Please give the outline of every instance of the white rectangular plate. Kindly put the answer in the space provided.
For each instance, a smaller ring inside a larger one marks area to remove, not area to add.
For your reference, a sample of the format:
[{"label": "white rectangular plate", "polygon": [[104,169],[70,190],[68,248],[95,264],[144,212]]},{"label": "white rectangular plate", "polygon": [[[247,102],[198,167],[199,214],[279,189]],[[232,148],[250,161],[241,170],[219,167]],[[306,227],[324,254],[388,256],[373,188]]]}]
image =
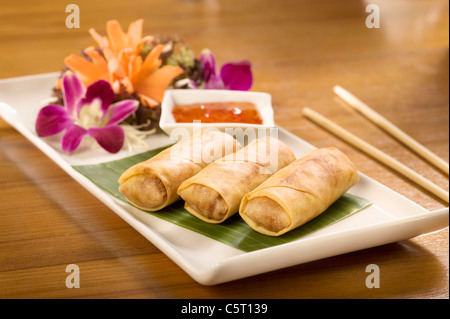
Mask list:
[{"label": "white rectangular plate", "polygon": [[[82,175],[73,169],[72,165],[92,164],[116,159],[132,155],[144,150],[129,151],[125,150],[113,155],[107,153],[98,147],[68,156],[60,152],[59,142],[50,138],[42,139],[36,135],[34,125],[38,111],[43,106],[42,102],[50,97],[52,88],[59,73],[44,74],[0,80],[0,116],[48,156],[71,176],[169,257],[196,281],[205,285],[213,285],[299,264],[354,251],[403,240],[447,227],[449,222],[448,208],[437,211],[430,212],[388,188],[360,173],[360,182],[348,192],[370,200],[373,204],[362,211],[342,221],[290,243],[251,252],[243,252],[197,233],[180,227],[139,210],[116,199],[99,188]],[[305,154],[315,147],[279,127],[278,138],[293,149],[297,157]],[[152,149],[172,143],[166,134],[149,136],[148,142]]]}]

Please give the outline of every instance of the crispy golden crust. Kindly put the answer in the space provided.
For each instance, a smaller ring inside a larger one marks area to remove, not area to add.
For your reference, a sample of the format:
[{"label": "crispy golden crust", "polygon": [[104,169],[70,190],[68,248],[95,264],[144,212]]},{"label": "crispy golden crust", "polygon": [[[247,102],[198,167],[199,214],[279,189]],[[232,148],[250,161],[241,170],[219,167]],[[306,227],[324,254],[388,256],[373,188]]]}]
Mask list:
[{"label": "crispy golden crust", "polygon": [[194,215],[207,222],[214,223],[222,222],[237,212],[241,201],[244,195],[259,185],[280,168],[284,167],[295,160],[295,155],[285,144],[271,137],[255,140],[243,149],[218,160],[211,164],[194,176],[181,184],[178,193],[186,203],[185,208]]},{"label": "crispy golden crust", "polygon": [[273,232],[278,232],[283,229],[287,228],[291,223],[289,216],[283,208],[277,203],[271,199],[266,197],[260,197],[252,200],[247,204],[246,210],[248,218],[254,221],[257,221],[259,227],[262,227],[267,230]]},{"label": "crispy golden crust", "polygon": [[240,148],[240,146],[232,136],[218,131],[205,131],[201,135],[195,136],[188,140],[180,142],[165,150],[150,159],[134,165],[126,170],[119,178],[119,191],[134,205],[145,210],[154,211],[159,210],[171,204],[180,198],[176,192],[181,183],[194,175],[209,164],[208,160],[215,160]]},{"label": "crispy golden crust", "polygon": [[[266,235],[278,236],[302,225],[320,214],[324,211],[350,188],[358,182],[359,178],[357,170],[353,163],[342,152],[335,148],[326,148],[315,150],[279,171],[251,192],[246,195],[242,201],[240,208],[240,215],[252,228]],[[265,206],[274,207],[271,203],[272,201],[278,205],[273,211],[274,216],[270,217],[271,211],[263,209]]]},{"label": "crispy golden crust", "polygon": [[145,209],[147,207],[159,207],[165,203],[167,199],[167,191],[164,185],[160,179],[153,175],[147,174],[139,174],[131,177],[119,186],[119,191],[127,198],[131,199],[135,206]]},{"label": "crispy golden crust", "polygon": [[228,206],[222,196],[212,189],[203,185],[196,184],[192,184],[191,186],[185,189],[182,193],[184,197],[189,198],[185,205],[186,210],[194,214],[197,212],[202,212],[202,214],[205,218],[207,220],[219,221],[223,219],[228,209]]}]

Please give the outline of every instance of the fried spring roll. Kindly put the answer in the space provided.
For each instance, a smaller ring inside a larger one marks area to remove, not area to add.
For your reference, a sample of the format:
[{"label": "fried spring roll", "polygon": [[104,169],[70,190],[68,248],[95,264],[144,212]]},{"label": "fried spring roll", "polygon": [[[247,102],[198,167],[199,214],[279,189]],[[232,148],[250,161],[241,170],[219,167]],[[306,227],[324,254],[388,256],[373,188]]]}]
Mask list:
[{"label": "fried spring roll", "polygon": [[150,211],[157,211],[175,202],[180,198],[177,194],[177,190],[182,182],[196,174],[210,163],[241,148],[240,144],[230,135],[219,131],[205,131],[200,134],[196,135],[189,139],[177,143],[148,160],[142,162],[134,165],[126,170],[119,178],[119,191],[127,198],[129,202],[139,208]]},{"label": "fried spring roll", "polygon": [[178,193],[185,202],[185,209],[197,217],[209,223],[220,223],[236,213],[244,195],[255,188],[279,169],[287,165],[295,160],[295,156],[291,149],[276,138],[267,137],[254,140],[241,150],[216,161],[211,164],[194,176],[181,184]]},{"label": "fried spring roll", "polygon": [[323,212],[350,188],[358,182],[359,176],[355,165],[342,152],[335,148],[323,148],[314,150],[279,171],[243,198],[240,206],[239,213],[246,223],[255,230],[265,235],[278,236],[302,225],[314,218]]}]

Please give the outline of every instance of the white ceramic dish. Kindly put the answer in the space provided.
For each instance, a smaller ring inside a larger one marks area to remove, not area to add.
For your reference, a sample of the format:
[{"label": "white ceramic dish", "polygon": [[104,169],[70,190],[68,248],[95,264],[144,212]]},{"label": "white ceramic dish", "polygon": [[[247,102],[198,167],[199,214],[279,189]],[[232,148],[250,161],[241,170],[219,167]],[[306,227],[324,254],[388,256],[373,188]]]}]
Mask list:
[{"label": "white ceramic dish", "polygon": [[[185,229],[146,213],[116,199],[99,188],[82,175],[73,169],[71,165],[103,162],[134,154],[124,150],[115,155],[108,154],[99,148],[68,156],[61,153],[58,144],[38,137],[34,129],[34,123],[42,101],[48,98],[58,73],[50,73],[39,75],[0,80],[0,115],[10,124],[90,192],[116,213],[170,258],[195,280],[203,285],[213,285],[307,262],[402,240],[448,227],[449,220],[448,208],[437,211],[430,212],[388,188],[362,174],[360,182],[348,192],[369,199],[373,203],[370,207],[342,221],[290,243],[251,252],[244,252],[221,243],[192,231]],[[278,127],[278,137],[295,151],[296,156],[300,156],[310,151],[313,146],[283,129]],[[172,142],[165,133],[148,137],[153,149]]]},{"label": "white ceramic dish", "polygon": [[260,125],[256,124],[234,123],[201,123],[201,129],[215,128],[223,131],[228,128],[233,129],[240,128],[244,129],[248,128],[259,129],[270,129],[274,127],[274,116],[270,94],[262,92],[241,91],[221,90],[194,90],[177,89],[166,91],[161,105],[161,112],[160,125],[161,129],[169,135],[177,128],[187,129],[191,135],[195,124],[191,123],[176,123],[172,113],[174,105],[181,104],[206,103],[209,102],[237,102],[244,101],[254,103],[264,122]]}]

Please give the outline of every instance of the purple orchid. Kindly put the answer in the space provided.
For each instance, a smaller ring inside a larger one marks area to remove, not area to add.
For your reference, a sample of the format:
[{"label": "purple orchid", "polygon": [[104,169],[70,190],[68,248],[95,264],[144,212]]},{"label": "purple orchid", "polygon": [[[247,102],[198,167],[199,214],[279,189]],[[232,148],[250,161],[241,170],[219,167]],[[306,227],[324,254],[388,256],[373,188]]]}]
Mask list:
[{"label": "purple orchid", "polygon": [[73,153],[80,144],[84,137],[88,135],[95,139],[100,146],[110,153],[116,153],[122,148],[125,136],[123,128],[118,124],[130,115],[137,109],[139,102],[135,100],[124,100],[114,103],[115,99],[115,95],[108,81],[100,80],[92,84],[85,89],[82,83],[73,73],[67,72],[62,79],[62,89],[64,106],[53,104],[48,105],[42,108],[38,114],[35,127],[38,135],[42,137],[56,134],[65,130],[61,143],[63,152]]},{"label": "purple orchid", "polygon": [[231,62],[223,65],[219,73],[216,65],[216,61],[214,55],[210,50],[204,49],[201,53],[199,60],[203,67],[203,78],[205,82],[205,89],[217,89],[240,90],[245,91],[251,88],[253,80],[250,61],[244,60],[237,62]]}]

